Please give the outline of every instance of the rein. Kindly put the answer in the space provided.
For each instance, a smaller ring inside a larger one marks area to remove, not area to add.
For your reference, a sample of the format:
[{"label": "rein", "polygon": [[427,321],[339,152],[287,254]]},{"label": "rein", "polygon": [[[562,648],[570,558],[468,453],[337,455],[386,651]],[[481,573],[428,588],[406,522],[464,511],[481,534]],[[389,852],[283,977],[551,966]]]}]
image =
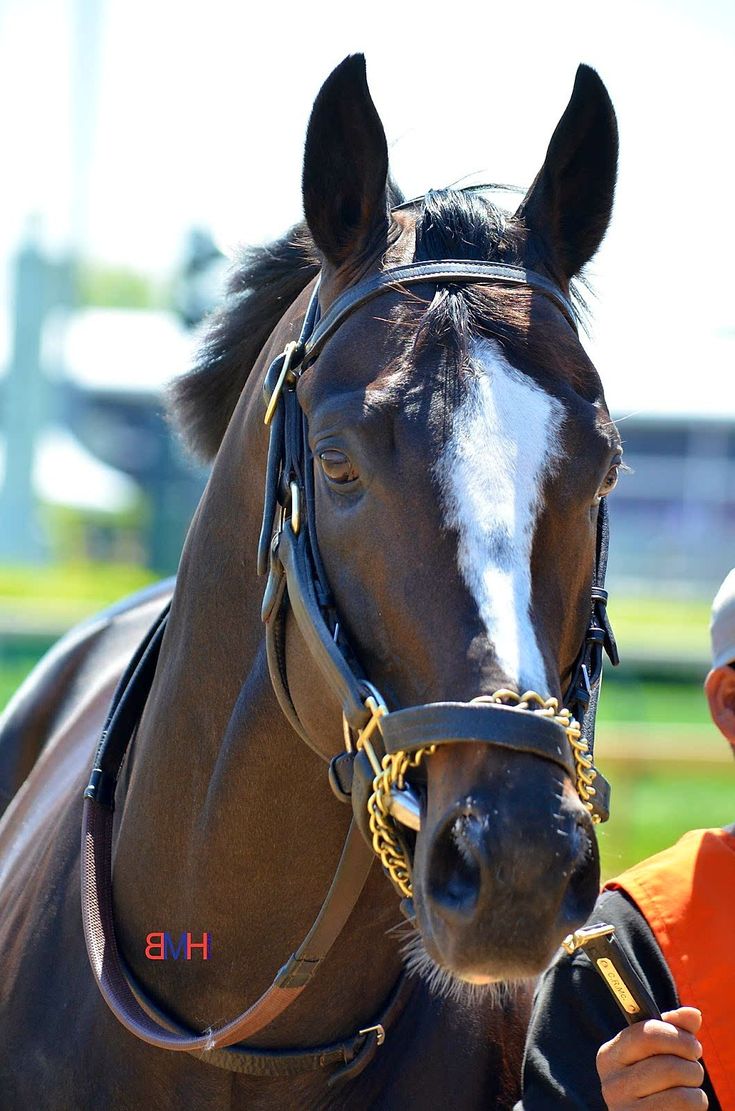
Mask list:
[{"label": "rein", "polygon": [[[408,1000],[413,985],[402,975],[378,1018],[341,1043],[304,1050],[276,1051],[237,1045],[267,1027],[301,994],[340,934],[363,889],[376,854],[401,896],[404,913],[412,919],[410,832],[420,829],[421,804],[410,784],[410,773],[440,745],[477,742],[528,752],[554,763],[570,776],[593,822],[607,820],[610,787],[593,765],[594,728],[604,649],[617,664],[617,650],[606,612],[607,507],[601,499],[589,626],[574,665],[563,707],[537,693],[501,690],[468,703],[444,702],[391,710],[362,672],[344,636],[321,561],[316,536],[314,474],[305,418],[295,393],[298,379],[350,313],[384,292],[417,283],[498,283],[528,288],[549,298],[576,331],[574,313],[568,298],[548,279],[524,268],[481,261],[447,260],[410,264],[383,271],[346,290],[320,319],[317,284],[310,301],[299,338],[271,363],[264,384],[269,439],[263,520],[258,547],[258,573],[268,573],[262,608],[270,677],[280,706],[295,731],[329,766],[329,781],[337,797],[353,806],[353,817],[331,887],[305,940],[279,971],[269,989],[244,1013],[220,1027],[196,1035],[159,1010],[135,981],[118,948],[113,919],[111,866],[113,812],[117,779],[150,690],[168,618],[167,606],[137,651],[116,690],[85,793],[82,826],[82,915],[88,956],[99,989],[118,1020],[135,1036],[159,1048],[190,1052],[219,1067],[255,1075],[291,1075],[339,1063],[329,1085],[356,1075],[368,1064]],[[314,661],[343,711],[344,751],[329,759],[304,729],[291,698],[285,664],[285,622],[290,607]]]}]

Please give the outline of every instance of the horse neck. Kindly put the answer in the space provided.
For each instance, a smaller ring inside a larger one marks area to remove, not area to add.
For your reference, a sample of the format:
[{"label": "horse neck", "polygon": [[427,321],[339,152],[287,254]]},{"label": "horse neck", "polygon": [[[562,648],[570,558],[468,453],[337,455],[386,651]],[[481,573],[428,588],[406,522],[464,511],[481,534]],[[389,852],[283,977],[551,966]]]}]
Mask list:
[{"label": "horse neck", "polygon": [[[116,922],[123,952],[142,986],[161,1004],[195,1029],[229,1019],[254,1002],[307,932],[328,889],[349,823],[350,812],[331,795],[324,763],[295,735],[280,711],[269,680],[259,610],[263,585],[254,572],[267,444],[262,422],[261,365],[240,400],[187,539],[155,682],[136,738],[116,844],[114,893]],[[258,1038],[259,1045],[317,1044],[350,1034],[379,1010],[400,971],[399,945],[386,932],[400,921],[396,896],[375,866],[359,904],[316,980],[289,1011]],[[211,960],[151,962],[144,957],[148,933],[211,935]],[[337,708],[324,718],[338,749],[340,733]]]}]

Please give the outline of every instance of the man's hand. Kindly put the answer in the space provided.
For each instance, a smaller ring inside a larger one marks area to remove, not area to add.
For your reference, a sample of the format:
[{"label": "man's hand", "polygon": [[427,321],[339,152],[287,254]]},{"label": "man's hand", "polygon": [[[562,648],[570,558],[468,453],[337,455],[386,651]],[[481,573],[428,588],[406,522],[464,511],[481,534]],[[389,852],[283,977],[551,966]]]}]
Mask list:
[{"label": "man's hand", "polygon": [[603,1097],[610,1111],[705,1111],[709,1100],[701,1088],[704,1072],[699,1060],[703,1049],[695,1036],[702,1023],[701,1011],[691,1007],[681,1007],[662,1014],[662,1020],[648,1020],[628,1027],[601,1047],[597,1055],[597,1068],[601,1083]]}]

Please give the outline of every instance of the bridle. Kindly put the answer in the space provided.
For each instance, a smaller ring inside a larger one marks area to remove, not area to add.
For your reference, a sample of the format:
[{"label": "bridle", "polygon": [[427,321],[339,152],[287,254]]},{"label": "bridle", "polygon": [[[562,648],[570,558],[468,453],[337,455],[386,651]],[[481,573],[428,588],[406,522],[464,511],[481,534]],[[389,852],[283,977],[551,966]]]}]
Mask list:
[{"label": "bridle", "polygon": [[343,711],[344,750],[329,760],[329,781],[337,797],[352,804],[353,818],[331,886],[311,930],[268,989],[246,1012],[222,1026],[198,1036],[158,1009],[134,979],[117,946],[113,921],[111,881],[112,823],[116,780],[152,684],[168,614],[167,607],[146,637],[118,685],[85,791],[82,830],[82,911],[88,955],[99,989],[118,1019],[136,1036],[161,1048],[191,1052],[220,1067],[258,1075],[284,1075],[339,1063],[329,1083],[354,1075],[368,1063],[405,1004],[411,987],[402,976],[378,1019],[341,1043],[306,1050],[275,1051],[235,1045],[264,1029],[300,995],[335,942],[357,902],[376,854],[402,897],[403,912],[412,917],[410,831],[420,829],[421,803],[411,784],[411,772],[443,745],[472,742],[530,753],[558,765],[570,777],[593,822],[605,821],[609,811],[609,786],[593,765],[594,729],[604,650],[615,665],[618,654],[606,611],[605,575],[608,545],[607,503],[600,503],[589,623],[562,706],[538,693],[501,690],[468,703],[443,702],[390,710],[362,670],[344,634],[317,545],[313,459],[308,445],[307,422],[297,396],[296,383],[347,317],[380,294],[418,283],[460,284],[493,283],[530,289],[550,299],[576,331],[574,311],[567,297],[552,281],[525,268],[482,261],[444,260],[409,264],[385,270],[345,290],[321,317],[316,283],[299,336],[272,363],[263,382],[269,439],[262,527],[258,547],[258,573],[268,575],[262,606],[269,672],[278,701],[291,726],[322,759],[330,759],[304,728],[291,696],[286,667],[286,617],[290,608],[312,658]]},{"label": "bridle", "polygon": [[313,459],[309,448],[307,422],[296,395],[297,381],[347,317],[381,293],[419,283],[499,283],[525,286],[550,298],[576,332],[575,314],[567,297],[548,279],[524,268],[482,261],[446,260],[408,264],[381,272],[346,290],[320,318],[317,286],[313,291],[298,342],[291,342],[270,367],[265,379],[266,423],[270,429],[264,512],[258,551],[258,572],[268,574],[262,609],[271,679],[283,712],[304,741],[323,757],[299,717],[289,690],[285,648],[286,613],[291,610],[312,657],[342,708],[345,751],[330,761],[330,782],[338,797],[352,801],[355,820],[402,896],[411,899],[410,864],[401,827],[420,829],[420,805],[406,775],[443,744],[478,742],[529,752],[557,764],[569,775],[594,823],[608,818],[610,787],[592,764],[594,725],[604,649],[617,664],[617,651],[606,611],[607,594],[604,588],[608,543],[607,511],[604,499],[600,502],[590,622],[561,709],[556,700],[529,690],[522,694],[504,689],[468,703],[434,703],[391,711],[362,670],[346,639],[328,583],[317,545]]}]

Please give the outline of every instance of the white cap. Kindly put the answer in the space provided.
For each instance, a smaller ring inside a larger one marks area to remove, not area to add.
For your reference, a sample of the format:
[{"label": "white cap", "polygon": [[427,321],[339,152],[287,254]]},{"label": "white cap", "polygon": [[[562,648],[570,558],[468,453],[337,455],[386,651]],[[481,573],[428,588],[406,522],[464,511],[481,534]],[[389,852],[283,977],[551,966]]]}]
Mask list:
[{"label": "white cap", "polygon": [[713,669],[735,662],[735,568],[727,575],[713,600],[710,628],[712,655],[712,665]]}]

